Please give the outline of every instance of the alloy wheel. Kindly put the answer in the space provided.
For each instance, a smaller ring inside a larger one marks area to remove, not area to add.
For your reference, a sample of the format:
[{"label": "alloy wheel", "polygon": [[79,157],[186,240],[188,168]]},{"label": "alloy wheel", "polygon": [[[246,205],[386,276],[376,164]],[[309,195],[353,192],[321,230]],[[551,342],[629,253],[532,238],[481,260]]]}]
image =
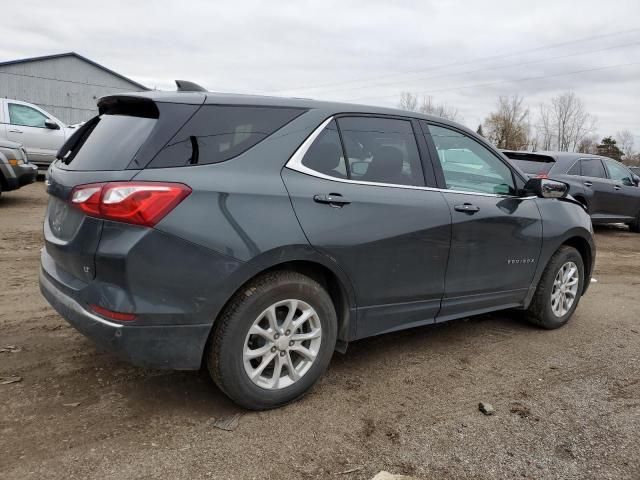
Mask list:
[{"label": "alloy wheel", "polygon": [[243,358],[245,372],[253,383],[268,390],[275,390],[285,388],[295,383],[309,371],[318,356],[322,334],[321,322],[314,308],[304,301],[293,299],[288,299],[274,303],[260,314],[253,323],[249,330],[244,343]]},{"label": "alloy wheel", "polygon": [[577,296],[579,283],[579,273],[577,265],[573,261],[568,261],[559,269],[554,280],[551,296],[551,307],[553,312],[556,317],[561,317],[565,315],[569,312],[575,301]]}]

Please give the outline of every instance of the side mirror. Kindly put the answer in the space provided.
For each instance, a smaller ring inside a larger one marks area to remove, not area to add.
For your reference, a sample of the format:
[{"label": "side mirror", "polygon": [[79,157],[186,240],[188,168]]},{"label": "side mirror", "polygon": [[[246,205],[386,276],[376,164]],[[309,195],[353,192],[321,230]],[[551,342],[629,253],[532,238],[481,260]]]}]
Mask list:
[{"label": "side mirror", "polygon": [[45,127],[49,129],[55,130],[59,130],[60,128],[60,127],[57,123],[50,119],[46,119],[44,123]]},{"label": "side mirror", "polygon": [[632,180],[634,185],[636,186],[640,186],[640,176],[636,175],[637,174],[632,174]]},{"label": "side mirror", "polygon": [[566,183],[545,178],[532,178],[527,181],[524,187],[525,194],[533,194],[542,198],[565,198],[569,192],[569,185]]}]

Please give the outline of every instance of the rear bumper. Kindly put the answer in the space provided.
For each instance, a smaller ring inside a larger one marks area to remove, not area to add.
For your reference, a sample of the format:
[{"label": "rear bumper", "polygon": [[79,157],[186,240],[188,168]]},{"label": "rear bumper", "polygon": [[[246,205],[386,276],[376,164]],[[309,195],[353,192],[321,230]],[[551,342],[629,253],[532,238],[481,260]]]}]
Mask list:
[{"label": "rear bumper", "polygon": [[32,183],[37,179],[38,168],[35,164],[27,163],[14,167],[14,170],[18,179],[19,185],[22,186]]},{"label": "rear bumper", "polygon": [[211,328],[211,324],[197,325],[155,325],[145,326],[127,325],[109,321],[87,310],[62,288],[56,281],[41,268],[40,273],[40,290],[45,298],[59,314],[80,332],[102,348],[131,363],[140,367],[182,370],[196,370],[200,368],[204,348]]},{"label": "rear bumper", "polygon": [[6,188],[8,191],[17,189],[25,185],[32,183],[36,180],[38,169],[34,164],[27,163],[13,166],[7,164],[5,167],[9,173],[5,172]]}]

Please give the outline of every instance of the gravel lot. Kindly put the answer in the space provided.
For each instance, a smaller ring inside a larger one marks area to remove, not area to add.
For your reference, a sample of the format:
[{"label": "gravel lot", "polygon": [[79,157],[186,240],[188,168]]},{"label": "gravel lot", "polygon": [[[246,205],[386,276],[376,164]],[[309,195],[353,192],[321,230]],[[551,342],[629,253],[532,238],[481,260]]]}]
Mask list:
[{"label": "gravel lot", "polygon": [[[346,355],[337,354],[324,378],[305,399],[280,410],[258,413],[244,412],[227,400],[202,372],[178,373],[137,369],[101,352],[67,324],[41,299],[37,284],[42,219],[47,197],[41,182],[0,197],[0,349],[13,345],[17,351],[0,352],[0,377],[21,376],[23,381],[0,386],[0,479],[45,478],[109,479],[113,478],[232,479],[326,478],[369,479],[381,470],[424,478],[558,478],[639,479],[640,469],[640,236],[616,227],[597,229],[598,256],[594,282],[569,325],[555,332],[531,328],[510,311],[368,339],[350,345]],[[230,432],[214,428],[215,419],[241,412],[238,429]],[[489,417],[477,411],[479,401],[490,402],[497,411]]]}]

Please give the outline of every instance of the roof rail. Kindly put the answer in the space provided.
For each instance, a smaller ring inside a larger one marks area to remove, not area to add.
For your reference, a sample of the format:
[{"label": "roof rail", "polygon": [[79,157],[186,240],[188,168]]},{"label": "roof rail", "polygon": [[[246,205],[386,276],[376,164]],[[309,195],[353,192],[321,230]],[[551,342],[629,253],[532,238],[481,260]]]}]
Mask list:
[{"label": "roof rail", "polygon": [[177,87],[177,92],[196,92],[198,91],[202,92],[206,92],[207,90],[201,86],[193,82],[184,80],[175,80]]}]

